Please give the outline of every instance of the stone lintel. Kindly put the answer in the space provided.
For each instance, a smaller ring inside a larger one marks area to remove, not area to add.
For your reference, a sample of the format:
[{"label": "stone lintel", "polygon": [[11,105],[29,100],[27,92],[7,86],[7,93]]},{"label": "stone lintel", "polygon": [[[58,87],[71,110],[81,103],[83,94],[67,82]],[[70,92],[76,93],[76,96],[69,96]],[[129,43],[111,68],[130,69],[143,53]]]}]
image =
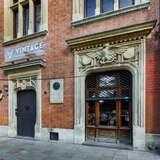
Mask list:
[{"label": "stone lintel", "polygon": [[29,60],[24,62],[9,64],[1,66],[0,67],[4,72],[4,73],[8,75],[9,74],[20,72],[20,71],[38,69],[41,67],[45,67],[46,64],[45,61],[44,61],[41,59],[37,59],[35,60]]},{"label": "stone lintel", "polygon": [[148,36],[154,27],[156,23],[156,20],[151,20],[153,21],[149,21],[142,23],[133,25],[115,29],[111,30],[108,30],[101,32],[93,34],[80,37],[76,38],[70,39],[66,41],[72,51],[83,50],[89,48],[93,48],[99,46],[101,46],[106,43],[111,43],[111,44],[128,41],[139,39],[143,39],[144,37]]}]

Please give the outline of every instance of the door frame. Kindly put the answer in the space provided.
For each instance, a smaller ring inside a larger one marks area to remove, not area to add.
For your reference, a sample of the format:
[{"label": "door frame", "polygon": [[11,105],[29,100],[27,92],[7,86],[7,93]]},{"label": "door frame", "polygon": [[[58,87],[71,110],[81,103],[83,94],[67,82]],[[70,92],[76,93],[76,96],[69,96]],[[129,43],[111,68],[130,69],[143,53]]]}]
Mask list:
[{"label": "door frame", "polygon": [[[30,88],[34,89],[36,93],[36,116],[35,133],[35,139],[40,139],[41,135],[42,124],[41,111],[42,102],[41,101],[41,70],[37,70],[33,71],[29,71],[21,73],[11,74],[8,77],[9,81],[8,86],[9,84],[9,91],[8,89],[9,95],[8,112],[9,117],[8,132],[8,136],[11,137],[16,137],[17,135],[17,118],[15,114],[15,110],[17,107],[17,90],[15,89],[16,81],[19,80],[26,78],[26,79],[34,76],[35,78],[36,76],[35,84],[31,85]],[[21,90],[25,90],[27,89],[22,87]]]},{"label": "door frame", "polygon": [[[122,142],[123,143],[127,143],[131,145],[132,143],[132,87],[133,89],[132,80],[132,75],[129,71],[125,70],[112,70],[114,71],[102,72],[97,72],[93,74],[89,74],[86,78],[85,86],[86,94],[86,101],[85,105],[86,109],[85,131],[86,135],[85,134],[86,141],[90,140],[90,139],[86,137],[89,137],[91,129],[94,133],[94,137],[93,138],[96,142],[96,138],[100,138],[101,137],[97,137],[101,130],[109,131],[113,131],[114,134],[115,132],[115,138],[112,139],[116,143],[122,141],[118,138],[120,138],[120,133],[124,131],[129,131],[129,133],[128,142]],[[116,121],[116,125],[114,126],[101,125],[99,122],[101,121],[99,120],[100,114],[100,108],[101,104],[100,100],[104,101],[105,102],[109,102],[114,101],[116,113],[115,115]],[[112,99],[108,99],[104,97],[99,99],[97,94],[98,94],[101,89],[99,87],[100,79],[101,75],[102,77],[105,75],[116,77],[118,81],[118,83],[114,85],[114,86],[110,88],[102,89],[103,91],[109,89],[115,89],[116,87],[116,92],[118,97],[109,97]],[[122,92],[124,85],[125,87],[129,93],[127,101],[128,101],[129,121],[128,126],[123,126],[121,125],[121,121],[122,103],[127,98],[123,98],[127,96],[128,95],[122,95]],[[89,104],[90,102],[94,103],[95,124],[92,125],[88,124],[88,114],[89,114],[88,110]],[[120,84],[120,80],[124,80],[125,77],[130,77],[125,85]],[[89,95],[89,91],[95,91],[97,96],[93,98]],[[93,78],[94,84],[92,81],[92,87],[87,86],[91,84],[91,77]],[[104,138],[108,138],[106,135]]]},{"label": "door frame", "polygon": [[[118,59],[116,62],[107,64],[97,65],[95,61],[93,61],[93,63],[87,64],[85,66],[89,65],[88,69],[87,66],[84,71],[82,67],[83,62],[81,61],[84,56],[84,61],[88,63],[88,61],[85,61],[86,59],[86,54],[90,51],[75,51],[74,57],[75,59],[75,66],[74,64],[75,70],[75,109],[74,107],[75,113],[74,135],[74,139],[75,143],[84,143],[85,141],[85,81],[86,77],[89,73],[106,71],[117,70],[127,70],[131,72],[133,80],[132,93],[133,91],[132,98],[132,125],[133,131],[132,135],[133,143],[133,148],[144,149],[145,147],[145,70],[146,48],[146,39],[142,39],[137,41],[132,41],[132,42],[127,44],[127,43],[115,45],[115,49],[117,47],[122,48],[121,53],[126,52],[122,47],[126,46],[131,49],[126,50],[138,56],[134,58],[134,62],[133,59],[132,59],[125,62],[123,59]],[[93,60],[95,55],[99,53],[99,51],[97,47],[89,56],[93,56]],[[134,50],[133,51],[132,45],[136,46]]]}]

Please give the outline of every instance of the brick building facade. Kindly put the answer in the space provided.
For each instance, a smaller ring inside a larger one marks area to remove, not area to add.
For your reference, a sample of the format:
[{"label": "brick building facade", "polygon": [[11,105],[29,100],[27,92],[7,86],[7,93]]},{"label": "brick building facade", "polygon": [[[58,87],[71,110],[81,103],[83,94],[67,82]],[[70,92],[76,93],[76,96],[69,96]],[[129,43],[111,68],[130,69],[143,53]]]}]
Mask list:
[{"label": "brick building facade", "polygon": [[[64,142],[84,143],[86,141],[100,141],[121,143],[127,139],[132,146],[136,148],[143,148],[151,144],[159,145],[160,141],[159,135],[160,131],[159,123],[160,119],[159,112],[160,96],[159,92],[160,88],[159,83],[159,42],[158,38],[159,6],[158,0],[149,0],[121,1],[116,0],[110,1],[111,8],[105,8],[105,1],[96,0],[95,4],[89,5],[94,1],[72,0],[31,0],[27,1],[23,0],[6,0],[0,2],[0,11],[2,16],[0,18],[0,37],[1,41],[0,54],[0,62],[1,66],[0,75],[0,135],[12,137],[20,136],[25,137],[32,137],[36,139],[57,139]],[[93,77],[103,77],[104,78],[95,81]],[[106,118],[112,116],[112,121]],[[112,106],[106,110],[106,106]],[[120,82],[124,80],[124,84]],[[96,86],[98,82],[100,86]]]}]

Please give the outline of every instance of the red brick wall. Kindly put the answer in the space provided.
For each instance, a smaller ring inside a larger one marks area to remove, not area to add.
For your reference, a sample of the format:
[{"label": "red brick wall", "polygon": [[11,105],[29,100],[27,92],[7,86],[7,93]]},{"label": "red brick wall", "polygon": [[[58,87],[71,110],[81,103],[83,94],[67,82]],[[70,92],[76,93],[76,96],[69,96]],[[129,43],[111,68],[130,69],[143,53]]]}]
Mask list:
[{"label": "red brick wall", "polygon": [[[8,94],[5,90],[4,92],[4,88],[3,86],[7,84],[8,84],[7,79],[7,77],[2,73],[4,72],[0,70],[0,90],[2,90],[4,95],[3,99],[4,100],[0,101],[0,125],[7,125],[8,123]],[[3,60],[3,50],[2,46],[3,38],[3,1],[0,1],[0,16],[1,14],[0,19],[0,65],[2,64]]]},{"label": "red brick wall", "polygon": [[[54,78],[58,78],[65,77],[65,97],[64,104],[60,105],[50,105],[48,100],[49,92],[49,81],[43,82],[43,87],[48,92],[45,96],[43,90],[43,127],[48,127],[49,125],[53,127],[62,128],[73,128],[74,104],[74,98],[73,77],[73,71],[74,73],[73,65],[73,61],[74,61],[72,53],[68,49],[65,40],[78,37],[108,30],[118,28],[143,22],[156,19],[157,7],[157,0],[152,0],[151,6],[147,9],[142,9],[144,10],[129,13],[110,18],[107,18],[104,20],[92,23],[84,24],[77,27],[71,27],[72,15],[72,1],[64,0],[49,0],[49,18],[49,33],[47,38],[48,48],[46,59],[48,63],[47,68],[43,70],[43,77]],[[156,41],[150,39],[151,41],[147,43],[147,67],[146,76],[147,80],[146,89],[146,128],[147,132],[160,132],[160,127],[158,127],[158,120],[160,119],[158,113],[158,105],[160,102],[159,98],[160,94],[158,92],[159,88],[158,81],[159,83],[158,74],[158,69],[154,69],[156,64],[157,66],[159,61],[157,52],[158,53],[159,49],[155,50]],[[154,122],[157,121],[157,124]]]},{"label": "red brick wall", "polygon": [[[72,53],[70,52],[66,43],[66,40],[73,38],[113,29],[135,24],[157,19],[157,4],[158,0],[153,0],[149,9],[144,9],[140,11],[131,12],[126,14],[120,15],[115,17],[107,18],[101,21],[85,24],[75,27],[71,27],[72,15],[72,0],[49,0],[49,32],[45,39],[47,46],[46,54],[45,59],[47,63],[46,67],[42,69],[42,119],[43,127],[68,128],[74,128],[74,66],[74,58]],[[147,40],[146,74],[146,131],[148,132],[159,133],[160,131],[159,123],[160,119],[159,113],[160,111],[159,107],[160,101],[160,83],[159,85],[160,74],[158,65],[160,60],[159,53],[159,48],[158,41],[155,41],[153,37]],[[65,82],[65,89],[64,104],[49,104],[49,79],[53,79],[55,78],[64,78]],[[4,100],[0,104],[0,124],[7,124],[7,118],[8,114],[7,105],[7,93],[4,92],[5,96]],[[0,42],[3,38],[3,23],[0,23]],[[3,14],[3,3],[4,2],[0,1],[0,12],[2,16]],[[2,63],[3,55],[2,47],[0,47],[0,60]],[[0,81],[0,90],[4,84],[6,84],[6,81]],[[1,71],[0,72],[0,78],[6,78]],[[3,17],[0,17],[0,22],[3,22]]]},{"label": "red brick wall", "polygon": [[150,39],[147,43],[147,48],[146,67],[146,129],[148,133],[160,133],[160,66],[159,68],[160,62],[160,43],[159,41],[155,41]]}]

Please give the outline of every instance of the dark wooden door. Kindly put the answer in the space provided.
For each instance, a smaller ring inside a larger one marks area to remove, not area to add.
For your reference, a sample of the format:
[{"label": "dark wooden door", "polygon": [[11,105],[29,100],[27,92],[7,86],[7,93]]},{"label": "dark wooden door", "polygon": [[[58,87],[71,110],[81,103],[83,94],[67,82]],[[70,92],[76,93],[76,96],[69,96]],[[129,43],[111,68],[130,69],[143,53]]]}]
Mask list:
[{"label": "dark wooden door", "polygon": [[24,91],[19,91],[17,94],[17,107],[16,111],[17,121],[17,134],[18,136],[29,137],[34,137],[35,132],[36,114],[36,92],[33,90],[28,90]]}]

